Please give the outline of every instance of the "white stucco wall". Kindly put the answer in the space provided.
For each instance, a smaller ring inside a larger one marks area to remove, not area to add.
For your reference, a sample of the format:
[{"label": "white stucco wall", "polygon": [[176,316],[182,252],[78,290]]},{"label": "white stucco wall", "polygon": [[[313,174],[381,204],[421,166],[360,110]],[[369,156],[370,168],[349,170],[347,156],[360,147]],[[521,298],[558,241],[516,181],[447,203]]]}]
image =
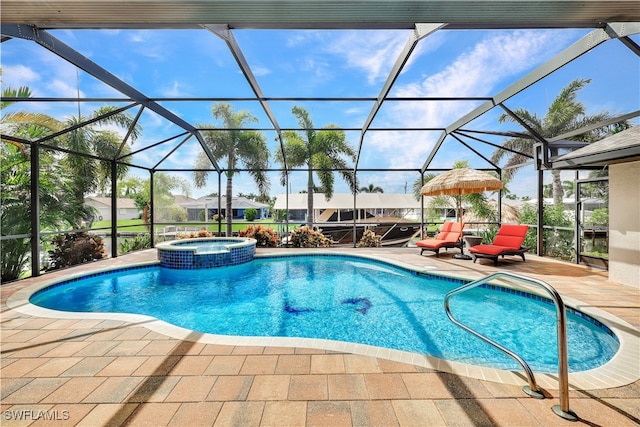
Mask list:
[{"label": "white stucco wall", "polygon": [[609,252],[609,280],[615,282],[631,286],[640,289],[640,161],[636,161],[609,166]]}]

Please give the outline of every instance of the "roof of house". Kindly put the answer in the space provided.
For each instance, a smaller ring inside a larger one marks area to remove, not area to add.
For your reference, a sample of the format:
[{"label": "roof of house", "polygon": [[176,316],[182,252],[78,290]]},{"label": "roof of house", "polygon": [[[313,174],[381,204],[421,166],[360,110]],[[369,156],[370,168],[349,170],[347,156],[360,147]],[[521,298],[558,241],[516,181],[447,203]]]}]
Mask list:
[{"label": "roof of house", "polygon": [[598,167],[604,166],[610,164],[640,160],[640,126],[635,126],[598,141],[559,157],[552,161],[553,169],[577,169],[583,166]]},{"label": "roof of house", "polygon": [[[116,201],[117,208],[122,209],[138,209],[136,205],[134,200],[129,198],[117,198]],[[102,205],[105,207],[111,207],[111,197],[85,197],[85,203],[88,201],[93,201],[98,204]]]},{"label": "roof of house", "polygon": [[180,205],[180,204],[196,200],[188,196],[177,194],[179,195],[173,195],[174,197],[174,203]]},{"label": "roof of house", "polygon": [[[213,209],[218,207],[218,197],[200,197],[202,198],[181,203],[175,202],[180,206],[190,209],[204,209],[205,207]],[[244,197],[232,197],[232,209],[244,209],[251,208],[260,209],[267,208],[268,205],[253,201]],[[226,197],[222,196],[220,200],[220,205],[224,208],[226,204]]]},{"label": "roof of house", "polygon": [[[422,203],[412,194],[372,193],[358,193],[356,197],[358,209],[380,209],[384,208],[407,209],[419,209]],[[324,193],[314,193],[314,209],[353,209],[354,205],[354,196],[349,193],[333,194],[332,198],[327,201]],[[307,209],[307,193],[288,194],[288,209]],[[286,194],[281,194],[276,197],[274,209],[287,209]]]}]

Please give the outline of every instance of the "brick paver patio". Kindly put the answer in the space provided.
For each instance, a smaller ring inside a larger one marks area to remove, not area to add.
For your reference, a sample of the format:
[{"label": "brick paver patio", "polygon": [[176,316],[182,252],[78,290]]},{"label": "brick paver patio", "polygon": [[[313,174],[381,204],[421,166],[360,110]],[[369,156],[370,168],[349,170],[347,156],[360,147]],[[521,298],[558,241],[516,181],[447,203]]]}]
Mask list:
[{"label": "brick paver patio", "polygon": [[[69,319],[34,316],[6,307],[8,296],[29,285],[72,274],[156,259],[154,249],[2,286],[1,351],[1,426],[118,426],[206,426],[370,426],[551,426],[571,424],[555,415],[550,408],[558,402],[558,390],[545,387],[548,398],[540,401],[526,396],[519,385],[476,379],[392,360],[356,354],[301,347],[249,346],[242,343],[223,345],[198,341],[199,334],[179,340],[150,329],[147,324],[95,318]],[[528,255],[526,263],[516,258],[499,263],[499,269],[517,272],[547,281],[565,296],[619,317],[633,339],[624,345],[640,347],[640,292],[633,288],[608,282],[606,272]],[[582,423],[591,426],[632,426],[640,424],[640,380],[612,388],[572,389],[570,405]],[[446,254],[437,259],[411,248],[376,249],[331,249],[342,252],[357,252],[473,279],[497,271],[491,262],[455,260]]]}]

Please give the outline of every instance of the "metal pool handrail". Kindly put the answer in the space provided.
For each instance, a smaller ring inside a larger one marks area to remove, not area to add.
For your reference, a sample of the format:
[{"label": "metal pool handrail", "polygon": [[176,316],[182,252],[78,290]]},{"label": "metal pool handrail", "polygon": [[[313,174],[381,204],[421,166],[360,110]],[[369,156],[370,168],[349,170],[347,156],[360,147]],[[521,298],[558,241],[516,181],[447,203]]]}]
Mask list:
[{"label": "metal pool handrail", "polygon": [[557,310],[558,362],[559,390],[560,405],[554,405],[552,409],[556,415],[571,421],[578,421],[577,415],[569,409],[568,370],[568,359],[566,329],[566,312],[564,303],[559,293],[549,284],[540,280],[509,272],[497,272],[483,278],[466,284],[447,293],[444,304],[446,313],[450,320],[455,324],[495,347],[519,363],[527,376],[529,385],[522,388],[524,392],[536,398],[545,398],[543,393],[536,384],[534,375],[530,367],[520,356],[480,333],[455,319],[450,311],[449,300],[452,296],[466,291],[501,277],[506,277],[541,287],[550,295],[554,302]]}]

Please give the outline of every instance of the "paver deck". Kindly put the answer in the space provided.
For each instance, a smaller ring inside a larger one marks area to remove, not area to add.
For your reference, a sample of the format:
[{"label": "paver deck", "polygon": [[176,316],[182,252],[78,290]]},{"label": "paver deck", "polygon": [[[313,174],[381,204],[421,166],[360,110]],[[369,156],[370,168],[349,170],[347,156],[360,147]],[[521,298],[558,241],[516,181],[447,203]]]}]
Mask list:
[{"label": "paver deck", "polygon": [[[490,380],[473,378],[472,367],[464,376],[416,363],[404,363],[383,352],[376,357],[347,350],[321,349],[322,345],[298,346],[259,345],[240,338],[221,343],[211,342],[195,332],[179,338],[158,331],[149,321],[134,322],[88,315],[84,318],[46,317],[7,307],[7,298],[27,286],[94,270],[156,260],[156,250],[148,250],[1,286],[1,426],[116,426],[120,425],[181,426],[201,425],[240,426],[370,426],[540,426],[575,425],[556,416],[549,408],[558,403],[558,389],[541,383],[548,398],[540,400],[526,396],[512,374],[507,381],[497,376]],[[640,347],[640,290],[609,282],[604,271],[528,255],[525,264],[518,258],[502,260],[496,270],[491,262],[456,260],[445,254],[436,258],[412,248],[349,249],[339,247],[331,251],[362,254],[461,277],[478,278],[502,269],[543,279],[582,309],[601,310],[617,317],[611,320],[628,335],[625,343],[635,355]],[[593,387],[571,384],[570,405],[581,423],[593,426],[640,426],[640,373],[630,382],[609,369]],[[640,370],[640,361],[634,355],[624,370],[633,374]],[[282,251],[259,249],[258,254]]]}]

